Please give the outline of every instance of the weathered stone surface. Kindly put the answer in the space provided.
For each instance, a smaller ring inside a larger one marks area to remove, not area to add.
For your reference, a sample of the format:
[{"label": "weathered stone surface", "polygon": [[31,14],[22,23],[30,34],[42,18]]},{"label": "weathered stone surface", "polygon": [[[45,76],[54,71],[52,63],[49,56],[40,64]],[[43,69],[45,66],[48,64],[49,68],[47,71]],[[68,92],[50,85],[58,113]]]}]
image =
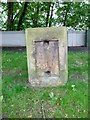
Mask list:
[{"label": "weathered stone surface", "polygon": [[51,86],[64,85],[67,81],[68,76],[67,61],[67,31],[66,27],[49,27],[45,28],[29,28],[25,30],[26,38],[27,57],[28,67],[28,71],[29,81],[31,86],[35,86],[40,87],[38,86],[46,87]]}]

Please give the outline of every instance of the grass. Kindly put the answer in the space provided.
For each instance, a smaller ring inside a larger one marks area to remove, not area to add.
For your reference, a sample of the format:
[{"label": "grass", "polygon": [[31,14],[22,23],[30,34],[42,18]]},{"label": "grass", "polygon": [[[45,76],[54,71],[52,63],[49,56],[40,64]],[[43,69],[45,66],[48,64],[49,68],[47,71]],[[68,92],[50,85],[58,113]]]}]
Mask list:
[{"label": "grass", "polygon": [[88,74],[87,70],[88,68],[88,54],[86,53],[82,53],[78,52],[78,53],[69,52],[68,59],[68,74],[69,72],[68,78],[68,82],[63,86],[54,87],[50,88],[32,88],[28,87],[28,79],[26,53],[24,52],[6,52],[4,51],[2,55],[2,79],[3,85],[2,90],[3,94],[2,111],[3,117],[12,118],[87,118],[88,116]]}]

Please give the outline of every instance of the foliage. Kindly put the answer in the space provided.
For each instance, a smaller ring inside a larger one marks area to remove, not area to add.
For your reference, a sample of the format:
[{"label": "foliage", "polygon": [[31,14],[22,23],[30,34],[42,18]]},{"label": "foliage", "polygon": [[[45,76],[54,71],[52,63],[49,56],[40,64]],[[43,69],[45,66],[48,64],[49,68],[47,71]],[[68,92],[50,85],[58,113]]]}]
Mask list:
[{"label": "foliage", "polygon": [[[29,27],[43,27],[58,26],[62,26],[62,25],[66,26],[70,28],[79,29],[88,29],[89,27],[89,9],[90,5],[85,3],[86,2],[25,2],[13,2],[13,6],[12,4],[10,8],[9,6],[8,8],[7,3],[3,3],[2,1],[2,13],[1,17],[3,18],[1,24],[2,29],[13,30],[21,30],[25,29]],[[10,14],[12,14],[13,12],[12,19],[13,22],[10,22],[11,18],[10,19]],[[8,24],[7,19],[11,25],[11,27],[8,26]],[[13,10],[12,12],[10,12],[10,9],[12,6]],[[8,4],[10,4],[9,2]],[[4,12],[4,16],[3,14]],[[9,16],[8,14],[9,12]]]},{"label": "foliage", "polygon": [[89,22],[88,19],[88,5],[87,4],[78,2],[76,3],[71,2],[67,3],[64,2],[61,6],[60,3],[57,9],[57,12],[56,13],[58,17],[56,21],[57,22],[68,27],[71,27],[75,29],[87,29],[87,23]]}]

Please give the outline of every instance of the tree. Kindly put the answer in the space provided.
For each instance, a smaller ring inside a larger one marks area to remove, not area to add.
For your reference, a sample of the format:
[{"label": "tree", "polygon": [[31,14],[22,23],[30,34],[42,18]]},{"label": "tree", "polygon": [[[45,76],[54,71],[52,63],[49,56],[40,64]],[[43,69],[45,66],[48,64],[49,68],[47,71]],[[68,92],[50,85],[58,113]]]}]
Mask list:
[{"label": "tree", "polygon": [[[12,30],[23,30],[27,28],[28,27],[43,27],[60,26],[66,26],[70,28],[79,29],[89,29],[90,27],[89,22],[90,24],[89,19],[90,15],[89,14],[90,5],[83,2],[49,2],[13,2],[3,3],[2,1],[2,13],[4,13],[4,16],[3,14],[1,15],[2,17],[1,27],[4,27],[1,29]],[[7,16],[7,21],[6,18],[6,14]],[[9,1],[11,0],[7,0]]]},{"label": "tree", "polygon": [[46,23],[46,28],[48,25],[50,12],[51,3],[50,1],[47,5],[47,10]]},{"label": "tree", "polygon": [[38,1],[35,5],[35,10],[33,14],[31,15],[31,19],[33,23],[33,27],[38,27],[38,23],[39,15],[40,3]]},{"label": "tree", "polygon": [[57,8],[57,12],[56,13],[58,17],[56,21],[59,25],[60,22],[60,24],[65,26],[74,28],[75,29],[87,29],[88,25],[87,27],[88,13],[88,5],[83,2],[75,2],[77,3],[71,2],[63,2],[63,3],[58,5]]},{"label": "tree", "polygon": [[24,18],[27,10],[28,4],[30,2],[25,2],[23,7],[22,12],[19,19],[17,26],[17,30],[21,30],[21,28],[23,21]]},{"label": "tree", "polygon": [[8,15],[7,20],[7,30],[13,30],[13,8],[14,2],[11,2],[11,0],[7,0],[7,7],[8,13],[7,17]]},{"label": "tree", "polygon": [[52,20],[54,8],[54,3],[52,3],[51,6],[51,13],[49,23],[49,27],[53,26],[52,25]]}]

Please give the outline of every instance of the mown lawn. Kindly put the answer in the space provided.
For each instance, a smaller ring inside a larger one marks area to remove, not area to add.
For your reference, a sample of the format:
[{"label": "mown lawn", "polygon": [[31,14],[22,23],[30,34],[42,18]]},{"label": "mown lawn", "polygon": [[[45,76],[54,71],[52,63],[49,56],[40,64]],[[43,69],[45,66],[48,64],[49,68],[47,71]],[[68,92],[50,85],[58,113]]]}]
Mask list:
[{"label": "mown lawn", "polygon": [[61,86],[49,88],[30,88],[28,85],[27,63],[27,59],[26,52],[6,52],[4,51],[2,55],[2,84],[3,82],[2,89],[3,94],[2,113],[3,117],[12,118],[87,118],[88,116],[88,71],[87,73],[88,65],[88,54],[86,53],[82,53],[78,52],[78,53],[69,52],[68,59],[68,81],[66,85],[65,86]]}]

